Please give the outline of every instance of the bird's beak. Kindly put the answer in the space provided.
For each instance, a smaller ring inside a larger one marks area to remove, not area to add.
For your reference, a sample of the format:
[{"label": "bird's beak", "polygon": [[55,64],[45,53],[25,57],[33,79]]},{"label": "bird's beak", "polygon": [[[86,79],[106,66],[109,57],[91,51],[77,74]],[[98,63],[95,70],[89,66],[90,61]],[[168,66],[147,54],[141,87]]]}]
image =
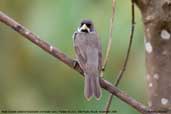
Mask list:
[{"label": "bird's beak", "polygon": [[90,30],[85,23],[80,29],[81,30],[88,30],[86,31],[90,32]]}]

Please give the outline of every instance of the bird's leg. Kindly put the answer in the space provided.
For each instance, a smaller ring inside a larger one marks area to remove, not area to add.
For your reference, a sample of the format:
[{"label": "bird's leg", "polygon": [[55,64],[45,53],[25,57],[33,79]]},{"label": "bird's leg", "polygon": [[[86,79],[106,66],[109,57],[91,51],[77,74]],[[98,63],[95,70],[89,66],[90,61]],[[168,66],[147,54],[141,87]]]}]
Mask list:
[{"label": "bird's leg", "polygon": [[103,77],[105,69],[103,66],[100,73],[100,77],[102,77],[103,79],[104,75]]},{"label": "bird's leg", "polygon": [[73,68],[76,69],[79,65],[78,61],[79,60],[75,59],[73,61]]},{"label": "bird's leg", "polygon": [[105,70],[104,65],[101,70],[103,73]]}]

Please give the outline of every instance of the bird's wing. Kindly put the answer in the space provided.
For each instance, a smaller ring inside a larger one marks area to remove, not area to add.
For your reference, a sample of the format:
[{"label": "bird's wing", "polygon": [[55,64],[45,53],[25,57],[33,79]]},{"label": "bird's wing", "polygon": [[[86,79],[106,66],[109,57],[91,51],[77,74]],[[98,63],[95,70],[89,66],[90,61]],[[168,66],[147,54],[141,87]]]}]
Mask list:
[{"label": "bird's wing", "polygon": [[84,70],[87,60],[87,57],[85,51],[84,53],[84,49],[88,48],[84,46],[85,44],[84,45],[85,41],[80,38],[78,38],[79,36],[78,37],[79,33],[73,33],[76,35],[73,36],[74,40],[74,47],[76,52],[76,56],[80,65],[83,70]]},{"label": "bird's wing", "polygon": [[87,34],[77,33],[74,35],[74,45],[77,56],[77,57],[79,61],[80,66],[84,69],[85,68],[93,67],[94,71],[96,69],[100,71],[102,66],[102,54],[101,45],[97,35],[98,34],[94,32],[94,33]]},{"label": "bird's wing", "polygon": [[[88,45],[89,43],[90,47],[94,49],[94,53],[93,54],[98,54],[96,56],[96,60],[93,61],[99,60],[97,61],[98,63],[97,62],[98,66],[98,70],[101,71],[102,67],[102,49],[100,41],[97,33],[96,32],[92,32],[94,33],[91,33],[90,37],[92,38],[89,38],[88,43],[89,41]],[[96,52],[97,50],[97,53]]]},{"label": "bird's wing", "polygon": [[100,40],[98,37],[98,34],[97,36],[98,42],[97,46],[98,44],[98,56],[99,58],[98,59],[99,65],[98,68],[100,72],[102,69],[102,48]]}]

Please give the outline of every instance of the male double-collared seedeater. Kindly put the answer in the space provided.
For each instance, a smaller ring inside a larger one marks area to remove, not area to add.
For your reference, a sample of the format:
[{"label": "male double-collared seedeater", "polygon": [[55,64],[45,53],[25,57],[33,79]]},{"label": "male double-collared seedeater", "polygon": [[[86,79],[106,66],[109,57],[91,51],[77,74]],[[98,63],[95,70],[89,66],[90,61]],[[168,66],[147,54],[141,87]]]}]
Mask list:
[{"label": "male double-collared seedeater", "polygon": [[73,38],[74,38],[73,41],[77,60],[84,73],[85,79],[84,93],[85,97],[89,100],[94,96],[97,98],[95,99],[100,99],[101,95],[101,90],[100,83],[99,81],[102,64],[102,51],[100,41],[96,32],[94,28],[94,26],[91,20],[85,19],[87,20],[83,20],[78,28],[78,30],[74,33]]}]

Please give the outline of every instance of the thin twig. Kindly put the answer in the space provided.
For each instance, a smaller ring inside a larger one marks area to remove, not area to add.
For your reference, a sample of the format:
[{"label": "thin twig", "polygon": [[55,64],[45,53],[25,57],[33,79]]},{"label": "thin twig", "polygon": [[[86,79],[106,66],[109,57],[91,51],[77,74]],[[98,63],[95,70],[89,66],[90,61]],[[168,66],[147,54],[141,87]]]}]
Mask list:
[{"label": "thin twig", "polygon": [[107,47],[106,52],[106,54],[102,68],[101,77],[102,77],[106,67],[107,63],[109,59],[109,57],[111,50],[112,45],[112,41],[113,33],[112,35],[113,31],[113,25],[114,21],[115,9],[115,0],[112,0],[112,16],[110,20],[109,36]]},{"label": "thin twig", "polygon": [[[0,21],[10,27],[17,32],[29,40],[34,44],[41,48],[46,52],[53,56],[68,66],[73,69],[80,73],[83,77],[83,72],[78,64],[77,65],[75,68],[75,62],[74,60],[70,58],[58,49],[52,46],[46,42],[42,40],[36,35],[34,34],[29,30],[11,18],[6,15],[2,12],[0,10]],[[134,108],[138,111],[144,114],[152,114],[148,112],[150,111],[148,107],[144,106],[144,105],[137,101],[133,98],[129,96],[125,93],[114,86],[109,82],[101,78],[100,79],[100,84],[102,88],[116,96],[120,99]]]},{"label": "thin twig", "polygon": [[[132,22],[131,26],[132,24],[131,30],[130,39],[127,52],[124,62],[124,63],[118,75],[115,83],[113,84],[116,86],[118,86],[120,81],[121,80],[126,69],[130,53],[132,45],[133,38],[135,26],[135,17],[134,4],[134,0],[131,1],[132,11],[132,17],[131,24]],[[113,96],[111,93],[108,98],[107,105],[106,103],[105,109],[105,113],[108,114],[109,110],[110,107],[112,102]]]}]

